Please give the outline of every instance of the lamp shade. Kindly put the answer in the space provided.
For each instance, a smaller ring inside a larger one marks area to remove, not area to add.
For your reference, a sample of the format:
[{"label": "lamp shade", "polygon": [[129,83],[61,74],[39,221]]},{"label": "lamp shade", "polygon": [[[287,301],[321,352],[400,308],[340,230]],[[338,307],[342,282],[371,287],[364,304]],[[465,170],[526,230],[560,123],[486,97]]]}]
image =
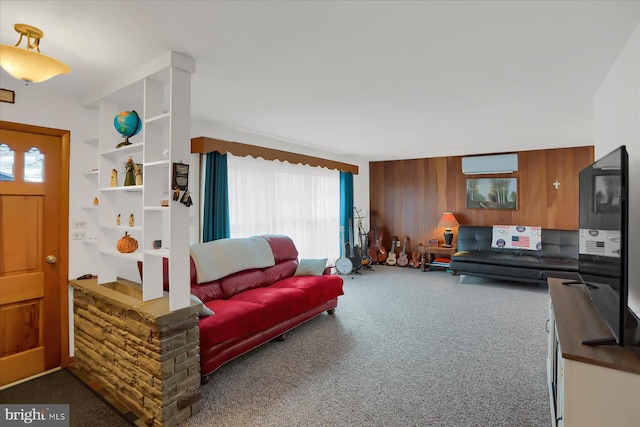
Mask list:
[{"label": "lamp shade", "polygon": [[438,227],[443,227],[447,229],[460,226],[454,215],[450,212],[445,212],[442,216],[438,224]]},{"label": "lamp shade", "polygon": [[[59,74],[65,74],[71,71],[70,67],[62,62],[56,59],[40,53],[39,48],[40,39],[43,37],[43,33],[38,29],[24,24],[16,24],[15,29],[21,35],[17,45],[13,46],[2,44],[0,47],[0,66],[8,72],[12,76],[28,83],[45,81]],[[27,39],[27,48],[17,47],[25,36]]]}]

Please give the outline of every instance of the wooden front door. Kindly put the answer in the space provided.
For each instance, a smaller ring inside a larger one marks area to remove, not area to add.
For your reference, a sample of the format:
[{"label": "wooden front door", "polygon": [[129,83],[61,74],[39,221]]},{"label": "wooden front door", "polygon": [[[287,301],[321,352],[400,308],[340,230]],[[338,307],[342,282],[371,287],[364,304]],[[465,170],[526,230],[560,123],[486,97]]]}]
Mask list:
[{"label": "wooden front door", "polygon": [[68,210],[68,180],[69,132],[6,122],[0,122],[0,386],[61,366],[68,366],[68,298],[67,294]]}]

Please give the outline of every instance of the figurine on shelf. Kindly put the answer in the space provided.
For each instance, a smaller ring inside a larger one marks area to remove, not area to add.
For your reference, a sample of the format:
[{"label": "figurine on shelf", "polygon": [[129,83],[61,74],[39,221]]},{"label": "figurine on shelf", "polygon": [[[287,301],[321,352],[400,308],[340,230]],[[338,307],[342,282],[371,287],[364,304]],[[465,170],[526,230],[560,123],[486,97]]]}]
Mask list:
[{"label": "figurine on shelf", "polygon": [[99,203],[99,199],[96,197],[94,197],[93,201],[93,205],[97,206]]},{"label": "figurine on shelf", "polygon": [[141,185],[143,184],[142,179],[142,169],[140,165],[136,163],[135,165],[134,163],[135,177],[135,185]]},{"label": "figurine on shelf", "polygon": [[135,177],[134,164],[133,159],[130,157],[127,161],[125,167],[125,177],[123,185],[126,186],[131,186],[136,185]]},{"label": "figurine on shelf", "polygon": [[129,226],[132,227],[133,227],[135,222],[134,215],[133,213],[130,213],[129,218]]},{"label": "figurine on shelf", "polygon": [[110,186],[113,187],[117,187],[118,185],[118,174],[116,169],[113,169],[111,173],[111,177]]},{"label": "figurine on shelf", "polygon": [[121,216],[119,213],[116,218],[116,223],[118,226],[121,225]]}]

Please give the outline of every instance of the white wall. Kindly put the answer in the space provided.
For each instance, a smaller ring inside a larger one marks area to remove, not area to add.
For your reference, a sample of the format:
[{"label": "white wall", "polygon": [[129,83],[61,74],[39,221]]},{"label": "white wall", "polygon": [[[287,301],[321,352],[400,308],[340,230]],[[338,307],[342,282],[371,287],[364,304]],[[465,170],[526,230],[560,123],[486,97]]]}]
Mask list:
[{"label": "white wall", "polygon": [[[70,130],[69,222],[69,229],[74,221],[87,219],[88,213],[81,208],[82,205],[89,205],[95,195],[90,190],[91,184],[82,172],[97,166],[97,158],[88,157],[89,147],[82,141],[97,133],[97,112],[82,108],[80,100],[48,91],[46,82],[28,86],[17,80],[3,75],[2,87],[15,91],[15,104],[0,103],[0,119],[6,121],[66,130]],[[97,262],[96,251],[87,250],[86,244],[76,240],[69,240],[69,277],[74,278],[86,273],[93,273]],[[68,254],[60,254],[59,258],[66,258]]]},{"label": "white wall", "polygon": [[630,177],[629,181],[629,281],[630,287],[629,304],[636,313],[640,315],[640,250],[640,27],[638,25],[595,94],[593,100],[595,127],[595,159],[600,158],[621,145],[625,145],[629,154]]}]

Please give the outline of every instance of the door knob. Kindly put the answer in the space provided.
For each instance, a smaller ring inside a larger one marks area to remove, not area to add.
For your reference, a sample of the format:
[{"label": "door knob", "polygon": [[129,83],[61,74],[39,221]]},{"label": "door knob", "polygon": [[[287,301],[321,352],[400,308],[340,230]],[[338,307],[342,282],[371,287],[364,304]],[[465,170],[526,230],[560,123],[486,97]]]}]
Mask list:
[{"label": "door knob", "polygon": [[53,255],[48,255],[45,259],[45,261],[49,264],[55,264],[57,262],[57,258]]}]

